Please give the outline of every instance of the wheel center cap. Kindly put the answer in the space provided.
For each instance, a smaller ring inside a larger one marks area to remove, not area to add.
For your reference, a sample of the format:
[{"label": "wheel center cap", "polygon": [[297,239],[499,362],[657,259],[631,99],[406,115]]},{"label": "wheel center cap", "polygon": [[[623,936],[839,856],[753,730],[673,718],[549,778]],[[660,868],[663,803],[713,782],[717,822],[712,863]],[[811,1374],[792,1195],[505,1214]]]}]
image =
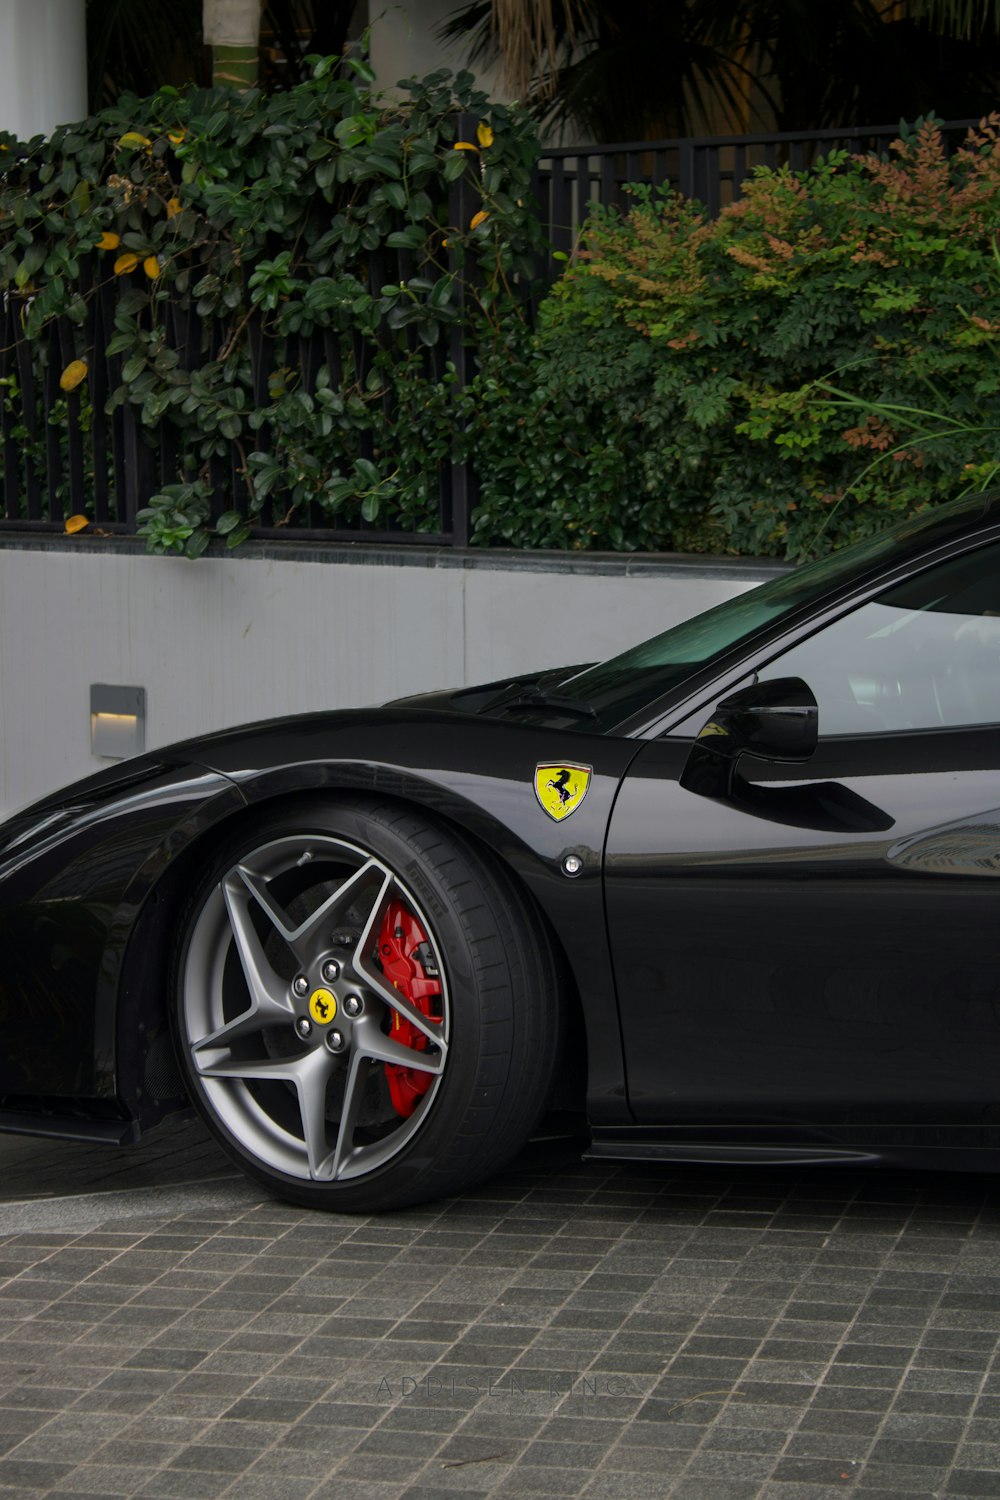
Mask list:
[{"label": "wheel center cap", "polygon": [[308,1007],[310,1015],[315,1023],[322,1026],[327,1025],[333,1021],[337,1013],[337,999],[331,990],[323,987],[314,990],[309,997]]}]

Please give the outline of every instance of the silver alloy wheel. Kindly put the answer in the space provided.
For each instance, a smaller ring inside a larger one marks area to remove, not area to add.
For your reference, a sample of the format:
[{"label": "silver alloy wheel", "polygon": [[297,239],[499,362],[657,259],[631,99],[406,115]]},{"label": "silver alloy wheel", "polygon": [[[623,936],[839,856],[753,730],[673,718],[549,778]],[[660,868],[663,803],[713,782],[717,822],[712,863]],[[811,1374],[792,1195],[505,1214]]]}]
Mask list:
[{"label": "silver alloy wheel", "polygon": [[[434,931],[413,895],[388,865],[357,845],[329,835],[272,838],[242,859],[212,887],[194,922],[182,972],[181,1012],[185,1048],[205,1102],[220,1125],[262,1166],[303,1180],[329,1183],[358,1178],[382,1166],[406,1146],[426,1120],[442,1081],[448,1054],[450,1017],[446,972]],[[393,902],[401,902],[426,935],[440,982],[439,1016],[430,1017],[387,981],[375,957],[380,929]],[[405,1119],[393,1109],[385,1076],[385,1064],[432,1075],[426,1091]],[[412,1037],[411,1027],[426,1040],[426,1051],[393,1039],[391,1029]]]}]

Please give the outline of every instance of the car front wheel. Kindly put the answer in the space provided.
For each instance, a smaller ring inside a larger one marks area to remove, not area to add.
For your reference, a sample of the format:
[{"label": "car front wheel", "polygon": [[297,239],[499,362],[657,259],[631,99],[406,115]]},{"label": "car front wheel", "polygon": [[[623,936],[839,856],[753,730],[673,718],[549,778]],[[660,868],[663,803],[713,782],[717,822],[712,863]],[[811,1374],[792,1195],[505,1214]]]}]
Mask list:
[{"label": "car front wheel", "polygon": [[244,1169],[281,1197],[313,1207],[349,1211],[387,1210],[460,1190],[495,1171],[523,1145],[547,1100],[560,1047],[561,993],[551,949],[532,906],[508,874],[459,834],[392,803],[309,802],[263,817],[220,853],[190,901],[177,963],[174,1021],[178,1055],[191,1098],[209,1127]]}]

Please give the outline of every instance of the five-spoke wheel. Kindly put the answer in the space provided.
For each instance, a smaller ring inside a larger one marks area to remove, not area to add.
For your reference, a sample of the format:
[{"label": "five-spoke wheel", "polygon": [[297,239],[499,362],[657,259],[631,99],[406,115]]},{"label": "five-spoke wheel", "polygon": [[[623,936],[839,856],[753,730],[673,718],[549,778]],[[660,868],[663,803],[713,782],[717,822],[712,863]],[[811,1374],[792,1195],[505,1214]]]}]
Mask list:
[{"label": "five-spoke wheel", "polygon": [[458,836],[390,805],[318,802],[265,818],[223,852],[193,899],[178,963],[176,1021],[178,1051],[192,1097],[213,1131],[250,1172],[295,1202],[355,1210],[396,1206],[462,1187],[494,1169],[522,1144],[546,1100],[559,1041],[559,998],[549,948],[523,895],[504,874]]}]

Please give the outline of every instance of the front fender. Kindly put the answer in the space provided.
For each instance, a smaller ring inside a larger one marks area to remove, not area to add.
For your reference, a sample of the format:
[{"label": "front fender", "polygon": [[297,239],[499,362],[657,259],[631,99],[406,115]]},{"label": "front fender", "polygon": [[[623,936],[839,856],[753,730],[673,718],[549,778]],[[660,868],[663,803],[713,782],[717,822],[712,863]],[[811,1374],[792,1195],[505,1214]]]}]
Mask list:
[{"label": "front fender", "polygon": [[[639,746],[635,741],[415,708],[392,708],[366,713],[310,716],[220,737],[197,747],[201,763],[231,779],[250,808],[302,793],[360,792],[399,799],[465,831],[499,858],[531,893],[562,948],[574,976],[583,1011],[590,1059],[588,1105],[593,1121],[628,1120],[620,1032],[603,906],[603,854],[610,812],[622,778]],[[565,764],[590,767],[591,777],[585,798],[571,815],[558,822],[545,813],[534,790],[537,766]],[[580,860],[579,873],[568,877],[563,864],[569,854]]]}]

